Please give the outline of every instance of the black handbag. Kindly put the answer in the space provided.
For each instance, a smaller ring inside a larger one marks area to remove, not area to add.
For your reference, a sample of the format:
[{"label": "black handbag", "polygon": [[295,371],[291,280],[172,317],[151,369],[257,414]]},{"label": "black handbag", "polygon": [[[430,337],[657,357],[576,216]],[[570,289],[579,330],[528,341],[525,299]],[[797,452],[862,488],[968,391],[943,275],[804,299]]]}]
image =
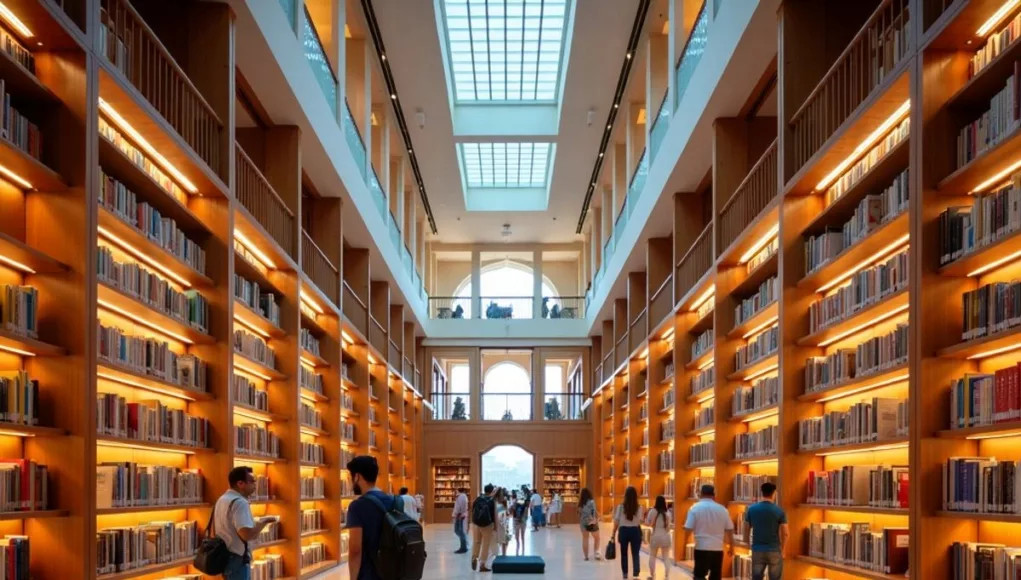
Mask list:
[{"label": "black handbag", "polygon": [[[194,567],[204,574],[212,576],[222,575],[228,565],[231,553],[223,539],[214,535],[213,525],[215,514],[215,504],[206,527],[205,536],[201,542],[193,562]],[[236,501],[241,498],[236,498],[228,505],[228,515]]]},{"label": "black handbag", "polygon": [[614,560],[616,557],[616,545],[612,538],[608,543],[605,550],[604,558],[607,560]]}]

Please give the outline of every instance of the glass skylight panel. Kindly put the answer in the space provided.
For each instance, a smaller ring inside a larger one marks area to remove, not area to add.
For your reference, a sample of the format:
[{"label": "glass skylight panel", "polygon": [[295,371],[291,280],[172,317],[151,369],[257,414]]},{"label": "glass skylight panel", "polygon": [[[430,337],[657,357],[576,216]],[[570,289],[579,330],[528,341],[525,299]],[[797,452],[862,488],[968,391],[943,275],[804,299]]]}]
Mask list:
[{"label": "glass skylight panel", "polygon": [[460,145],[466,183],[469,188],[545,188],[550,159],[551,143],[464,143]]},{"label": "glass skylight panel", "polygon": [[456,101],[554,101],[556,97],[565,31],[567,0],[443,0],[450,63]]}]

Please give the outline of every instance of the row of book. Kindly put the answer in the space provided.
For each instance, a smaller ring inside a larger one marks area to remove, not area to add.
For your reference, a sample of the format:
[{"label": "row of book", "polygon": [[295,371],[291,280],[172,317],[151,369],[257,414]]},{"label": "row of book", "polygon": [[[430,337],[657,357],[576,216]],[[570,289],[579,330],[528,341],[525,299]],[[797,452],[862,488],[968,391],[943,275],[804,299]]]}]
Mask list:
[{"label": "row of book", "polygon": [[275,352],[268,345],[264,339],[241,328],[236,328],[234,334],[234,347],[235,351],[270,368],[276,369],[275,360]]},{"label": "row of book", "polygon": [[1021,119],[1021,91],[1018,83],[1021,79],[1021,62],[1015,61],[1013,67],[1013,74],[1007,78],[1004,86],[991,99],[988,108],[975,120],[963,126],[959,132],[956,144],[956,159],[958,168],[964,166],[1014,132],[1017,128]]},{"label": "row of book", "polygon": [[832,326],[847,319],[907,287],[909,279],[908,251],[899,253],[876,265],[855,272],[846,284],[842,285],[833,292],[812,303],[809,310],[809,332],[814,333]]},{"label": "row of book", "polygon": [[239,274],[234,274],[234,297],[245,305],[276,326],[280,326],[280,308],[276,301],[275,293],[263,291],[259,284],[248,280]]},{"label": "row of book", "polygon": [[193,389],[205,392],[207,388],[207,364],[192,354],[178,354],[171,350],[167,342],[155,339],[128,335],[122,329],[98,324],[97,329],[97,339],[98,357],[100,361],[174,384],[184,388]]},{"label": "row of book", "polygon": [[238,454],[270,458],[280,458],[280,440],[278,436],[259,424],[251,423],[247,423],[234,426],[235,450]]},{"label": "row of book", "polygon": [[661,407],[661,411],[668,409],[674,404],[675,399],[674,388],[668,388],[664,393]]},{"label": "row of book", "polygon": [[300,528],[302,533],[320,530],[324,529],[324,521],[323,510],[319,509],[302,509],[299,516]]},{"label": "row of book", "polygon": [[825,471],[808,471],[807,492],[806,504],[841,507],[858,506],[865,506],[888,509],[904,509],[908,508],[909,488],[909,470],[907,466],[857,465],[846,465],[839,468]]},{"label": "row of book", "polygon": [[315,393],[322,394],[324,389],[322,375],[317,373],[313,369],[308,368],[304,365],[299,365],[299,386],[304,389],[311,391]]},{"label": "row of book", "polygon": [[748,297],[741,300],[739,304],[735,306],[735,326],[739,325],[750,319],[765,308],[774,303],[779,295],[779,284],[777,276],[773,276],[760,284],[755,293]]},{"label": "row of book", "polygon": [[[689,498],[695,499],[699,498],[701,491],[701,487],[704,485],[715,485],[715,478],[712,476],[698,475],[691,478],[688,495]],[[671,477],[668,483],[673,484],[673,478]]]},{"label": "row of book", "polygon": [[900,322],[891,332],[879,336],[868,338],[853,349],[847,348],[837,350],[824,357],[810,357],[806,360],[805,375],[805,392],[813,392],[823,390],[857,378],[865,377],[899,365],[907,360],[908,325]]},{"label": "row of book", "polygon": [[946,209],[940,216],[939,222],[940,242],[940,265],[947,264],[980,250],[1016,233],[1021,227],[1021,173],[1011,175],[1009,183],[990,192],[971,194],[972,206],[953,206]]},{"label": "row of book", "polygon": [[254,381],[249,380],[246,376],[235,373],[232,378],[232,389],[234,402],[259,411],[269,412],[269,395],[267,391],[258,388]]},{"label": "row of book", "polygon": [[693,429],[699,429],[713,425],[715,422],[715,406],[714,402],[710,402],[708,405],[697,408],[693,413],[694,416]]},{"label": "row of book", "polygon": [[29,580],[33,577],[30,572],[30,537],[23,535],[5,535],[0,541],[0,580]]},{"label": "row of book", "polygon": [[325,450],[323,445],[311,442],[302,441],[300,444],[300,451],[299,460],[303,463],[320,465],[325,463]]},{"label": "row of book", "polygon": [[759,430],[747,433],[738,434],[735,438],[735,458],[740,459],[745,459],[762,457],[776,455],[779,436],[779,427],[775,425],[771,425]]},{"label": "row of book", "polygon": [[1021,420],[1021,363],[996,370],[992,373],[967,373],[962,377],[951,380],[950,428],[955,429],[988,425],[1005,422]]},{"label": "row of book", "polygon": [[695,338],[691,345],[691,360],[696,360],[711,350],[714,345],[714,333],[712,327]]},{"label": "row of book", "polygon": [[204,274],[206,267],[206,252],[182,230],[178,226],[174,219],[163,216],[157,209],[146,202],[138,200],[137,195],[120,182],[99,170],[98,205],[108,210],[122,221],[137,230],[153,243],[165,250],[196,271]]},{"label": "row of book", "polygon": [[193,556],[198,548],[199,534],[197,521],[176,522],[156,521],[133,526],[115,527],[102,529],[97,532],[97,574],[101,575],[133,570],[147,566],[172,562]]},{"label": "row of book", "polygon": [[664,364],[664,379],[668,380],[673,378],[675,374],[675,366],[672,360]]},{"label": "row of book", "polygon": [[271,519],[270,523],[267,524],[256,539],[255,541],[249,542],[249,548],[254,549],[262,545],[282,539],[282,528],[279,515],[271,516],[267,515],[262,517]]},{"label": "row of book", "polygon": [[284,577],[284,567],[282,554],[266,554],[261,557],[253,560],[251,564],[251,580],[274,580]]},{"label": "row of book", "polygon": [[256,491],[249,497],[249,501],[268,501],[273,499],[271,480],[269,476],[255,473],[256,487]]},{"label": "row of book", "polygon": [[963,311],[962,340],[966,341],[985,336],[993,335],[1021,324],[1021,281],[1012,281],[987,284],[975,290],[962,293]]},{"label": "row of book", "polygon": [[696,395],[705,391],[711,390],[715,384],[715,365],[712,364],[700,370],[691,377],[690,384],[691,394]]},{"label": "row of book", "polygon": [[908,569],[909,530],[905,527],[888,527],[874,532],[869,522],[840,523],[826,523],[812,522],[807,532],[809,537],[809,556],[822,559],[842,565],[849,566],[886,574],[896,574],[903,575]]},{"label": "row of book", "polygon": [[675,426],[674,419],[672,418],[666,420],[661,423],[661,435],[660,440],[661,442],[672,441],[675,436]]},{"label": "row of book", "polygon": [[0,28],[0,48],[18,63],[31,73],[35,74],[34,61],[34,55],[12,34],[4,28]]},{"label": "row of book", "polygon": [[830,411],[819,417],[810,418],[799,421],[799,449],[809,450],[889,440],[908,436],[908,409],[907,400],[874,397],[853,404],[844,411]]},{"label": "row of book", "polygon": [[144,465],[133,462],[104,462],[97,465],[96,486],[96,508],[111,508],[197,504],[203,502],[203,478],[201,470],[155,465]]},{"label": "row of book", "polygon": [[984,44],[974,52],[969,61],[968,78],[975,76],[994,60],[1021,36],[1021,14],[1017,14],[1013,18],[1006,22],[995,32],[986,37]]},{"label": "row of book", "polygon": [[[774,236],[771,240],[760,249],[749,261],[746,266],[746,270],[749,274],[768,260],[778,252],[779,246],[778,237]],[[711,311],[713,300],[707,300],[706,303]]]},{"label": "row of book", "polygon": [[302,476],[300,480],[300,497],[305,500],[325,499],[325,479],[320,476]]},{"label": "row of book", "polygon": [[41,159],[43,137],[39,127],[20,111],[12,105],[12,94],[6,91],[7,85],[4,79],[0,79],[0,103],[2,103],[2,110],[0,118],[0,135],[15,146],[37,160]]},{"label": "row of book", "polygon": [[100,281],[134,298],[153,309],[204,333],[208,333],[209,323],[209,307],[206,298],[193,288],[180,293],[170,282],[135,262],[121,262],[117,260],[113,251],[109,246],[100,244],[97,249],[97,276]]},{"label": "row of book", "polygon": [[27,459],[0,459],[0,512],[6,512],[44,510],[48,508],[49,482],[48,467]]},{"label": "row of book", "polygon": [[732,402],[732,416],[737,417],[750,414],[779,403],[779,376],[768,377],[756,379],[750,386],[744,385],[737,387]]},{"label": "row of book", "polygon": [[779,483],[776,475],[754,474],[743,474],[739,473],[735,477],[733,485],[733,498],[735,501],[756,502],[762,499],[761,490],[761,485],[768,482],[775,484]]},{"label": "row of book", "polygon": [[950,457],[945,462],[942,476],[943,510],[960,512],[1021,514],[1021,478],[1019,472],[1021,461],[1007,460],[998,460],[994,457]]},{"label": "row of book", "polygon": [[327,553],[326,546],[320,542],[313,542],[302,547],[300,556],[301,560],[301,568],[304,569],[321,563],[327,561]]},{"label": "row of book", "polygon": [[26,371],[19,370],[15,371],[0,371],[0,422],[24,425],[39,425],[39,388],[38,381],[31,379]]},{"label": "row of book", "polygon": [[299,419],[300,425],[320,429],[322,428],[322,414],[316,407],[302,400],[299,407]]},{"label": "row of book", "polygon": [[299,343],[302,348],[316,356],[320,356],[320,341],[308,328],[301,328],[299,331]]},{"label": "row of book", "polygon": [[[900,123],[875,145],[858,161],[835,180],[825,193],[825,203],[827,207],[840,198],[874,168],[878,162],[882,159],[897,145],[903,141],[909,136],[910,128],[910,117],[906,117]],[[907,180],[904,179],[903,190],[895,196],[899,198],[899,202],[890,205],[897,205],[903,201],[905,209],[908,196]]]},{"label": "row of book", "polygon": [[1021,547],[1009,547],[1003,544],[966,542],[954,542],[950,549],[952,571],[951,580],[1009,580],[1021,577]]},{"label": "row of book", "polygon": [[31,286],[0,284],[0,330],[36,339],[38,335],[37,317],[39,296],[37,289]]},{"label": "row of book", "polygon": [[673,471],[675,468],[675,455],[672,450],[662,450],[657,455],[657,468],[659,472]]},{"label": "row of book", "polygon": [[341,426],[341,439],[348,442],[352,443],[356,441],[356,424],[348,420],[343,420]]},{"label": "row of book", "polygon": [[209,447],[209,438],[210,424],[206,418],[190,415],[182,409],[176,409],[165,405],[159,400],[146,400],[135,402],[128,402],[126,398],[112,393],[98,393],[97,398],[97,430],[99,434],[109,436],[147,442],[162,443],[201,448]]},{"label": "row of book", "polygon": [[341,392],[341,408],[347,411],[355,412],[355,406],[354,397],[346,390]]},{"label": "row of book", "polygon": [[779,325],[775,323],[772,327],[758,334],[747,342],[747,344],[737,347],[735,355],[735,369],[740,370],[752,365],[774,354],[778,351],[779,343]]},{"label": "row of book", "polygon": [[649,457],[642,454],[639,458],[639,462],[638,475],[649,475]]},{"label": "row of book", "polygon": [[715,460],[715,441],[705,441],[693,444],[689,448],[689,464],[694,464],[713,463]]}]

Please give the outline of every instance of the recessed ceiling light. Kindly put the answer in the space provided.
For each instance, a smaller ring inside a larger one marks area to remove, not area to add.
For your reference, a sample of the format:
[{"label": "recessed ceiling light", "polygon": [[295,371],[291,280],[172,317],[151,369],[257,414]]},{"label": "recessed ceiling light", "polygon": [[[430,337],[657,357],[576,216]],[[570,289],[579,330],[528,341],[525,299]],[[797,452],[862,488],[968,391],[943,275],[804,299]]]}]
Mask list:
[{"label": "recessed ceiling light", "polygon": [[629,59],[631,58],[631,54],[629,51],[626,55],[626,58]]},{"label": "recessed ceiling light", "polygon": [[607,126],[607,130],[611,129],[612,125],[608,124]]},{"label": "recessed ceiling light", "polygon": [[601,153],[600,151],[599,156],[601,159],[604,155],[604,153],[602,152]]},{"label": "recessed ceiling light", "polygon": [[382,53],[381,58],[384,62],[386,60],[386,56],[387,55],[383,54]]},{"label": "recessed ceiling light", "polygon": [[397,98],[396,95],[397,94],[392,94],[390,95],[392,100],[395,100]]},{"label": "recessed ceiling light", "polygon": [[616,103],[613,105],[614,109],[616,109],[620,106],[618,105],[620,104]]}]

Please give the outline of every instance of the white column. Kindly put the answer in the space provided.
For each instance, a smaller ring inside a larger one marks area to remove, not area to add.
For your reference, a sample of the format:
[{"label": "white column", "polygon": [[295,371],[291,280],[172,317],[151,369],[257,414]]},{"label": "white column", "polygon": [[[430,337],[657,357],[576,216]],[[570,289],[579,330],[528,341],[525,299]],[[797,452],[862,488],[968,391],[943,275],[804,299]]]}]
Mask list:
[{"label": "white column", "polygon": [[472,286],[471,307],[473,318],[483,318],[482,314],[481,287],[481,255],[479,250],[472,250],[471,265],[471,282]]},{"label": "white column", "polygon": [[533,254],[532,258],[533,264],[533,318],[538,319],[542,319],[542,284],[543,280],[542,269],[542,250],[533,250]]}]

